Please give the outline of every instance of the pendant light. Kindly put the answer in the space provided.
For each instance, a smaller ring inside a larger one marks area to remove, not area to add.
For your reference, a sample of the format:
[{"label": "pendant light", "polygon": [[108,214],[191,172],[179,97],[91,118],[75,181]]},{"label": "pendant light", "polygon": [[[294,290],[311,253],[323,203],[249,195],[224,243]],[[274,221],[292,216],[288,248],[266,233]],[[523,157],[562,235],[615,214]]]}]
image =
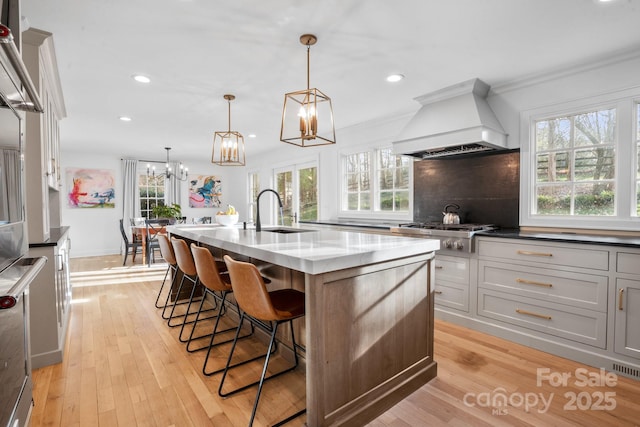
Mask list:
[{"label": "pendant light", "polygon": [[335,144],[335,134],[332,103],[329,97],[316,88],[310,88],[310,74],[309,70],[310,54],[310,47],[317,42],[317,36],[310,34],[305,34],[300,37],[300,42],[307,47],[307,89],[285,94],[280,137],[280,141],[303,147]]},{"label": "pendant light", "polygon": [[238,131],[231,131],[231,109],[230,105],[231,101],[235,99],[235,95],[225,94],[224,98],[228,103],[228,131],[214,132],[214,139],[212,157],[212,163],[224,166],[245,166],[245,152],[244,137]]}]

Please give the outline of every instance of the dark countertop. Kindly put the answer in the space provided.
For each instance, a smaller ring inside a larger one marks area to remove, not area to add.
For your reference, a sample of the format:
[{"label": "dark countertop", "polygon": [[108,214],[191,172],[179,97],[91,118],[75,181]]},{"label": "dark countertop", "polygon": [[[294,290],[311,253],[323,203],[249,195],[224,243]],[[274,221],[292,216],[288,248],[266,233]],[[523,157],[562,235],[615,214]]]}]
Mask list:
[{"label": "dark countertop", "polygon": [[29,243],[29,248],[54,246],[57,246],[59,241],[69,232],[70,226],[65,226],[58,228],[50,228],[50,236],[48,240],[41,242]]},{"label": "dark countertop", "polygon": [[385,230],[389,230],[390,227],[398,225],[398,222],[371,222],[352,220],[333,220],[325,221],[319,220],[317,221],[299,221],[300,224],[324,225],[333,226],[339,226],[356,227],[378,229]]},{"label": "dark countertop", "polygon": [[527,232],[520,231],[519,229],[501,229],[489,231],[477,232],[474,236],[482,236],[515,239],[526,239],[531,240],[589,244],[630,247],[636,248],[640,248],[640,237],[607,236],[599,235],[589,235],[569,233]]}]

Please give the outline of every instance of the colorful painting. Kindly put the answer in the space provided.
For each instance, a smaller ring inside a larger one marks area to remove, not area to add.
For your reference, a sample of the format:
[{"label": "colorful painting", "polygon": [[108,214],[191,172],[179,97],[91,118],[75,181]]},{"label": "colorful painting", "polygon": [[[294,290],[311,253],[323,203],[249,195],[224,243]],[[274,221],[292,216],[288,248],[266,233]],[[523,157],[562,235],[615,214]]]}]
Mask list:
[{"label": "colorful painting", "polygon": [[68,189],[68,206],[71,208],[115,208],[115,182],[113,170],[97,169],[73,168],[66,168],[66,181]]},{"label": "colorful painting", "polygon": [[195,179],[190,180],[189,193],[189,207],[194,208],[203,208],[220,207],[222,193],[221,180],[215,176],[200,175]]}]

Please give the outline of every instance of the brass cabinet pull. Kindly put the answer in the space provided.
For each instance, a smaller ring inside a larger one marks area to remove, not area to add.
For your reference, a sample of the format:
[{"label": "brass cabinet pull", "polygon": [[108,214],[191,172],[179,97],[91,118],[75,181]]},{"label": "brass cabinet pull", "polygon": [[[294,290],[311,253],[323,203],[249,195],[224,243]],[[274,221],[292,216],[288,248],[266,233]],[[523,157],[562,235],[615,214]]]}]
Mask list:
[{"label": "brass cabinet pull", "polygon": [[434,291],[434,294],[438,294],[438,295],[442,294],[442,291]]},{"label": "brass cabinet pull", "polygon": [[551,257],[554,255],[550,253],[537,252],[529,251],[519,250],[518,249],[517,254],[534,256],[547,257]]},{"label": "brass cabinet pull", "polygon": [[551,288],[553,285],[550,283],[546,283],[534,281],[518,278],[516,278],[516,282],[520,283],[533,285]]},{"label": "brass cabinet pull", "polygon": [[444,267],[440,265],[435,265],[435,269],[443,269]]},{"label": "brass cabinet pull", "polygon": [[621,312],[623,309],[623,298],[624,288],[620,288],[622,289],[619,289],[618,308]]},{"label": "brass cabinet pull", "polygon": [[524,310],[520,309],[516,309],[515,311],[520,314],[523,314],[548,320],[551,320],[552,318],[551,316],[540,314]]}]

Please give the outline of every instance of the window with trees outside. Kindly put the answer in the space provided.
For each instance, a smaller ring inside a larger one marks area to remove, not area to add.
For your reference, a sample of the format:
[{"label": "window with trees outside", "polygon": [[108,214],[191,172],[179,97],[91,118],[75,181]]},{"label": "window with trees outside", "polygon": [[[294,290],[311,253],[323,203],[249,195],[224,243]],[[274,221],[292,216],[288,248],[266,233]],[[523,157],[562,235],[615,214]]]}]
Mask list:
[{"label": "window with trees outside", "polygon": [[521,134],[525,136],[521,150],[521,195],[520,226],[529,226],[622,230],[638,230],[640,218],[640,88],[632,88],[521,112]]},{"label": "window with trees outside", "polygon": [[615,204],[616,186],[616,108],[590,111],[578,114],[535,121],[535,166],[536,170],[535,191],[536,202],[535,213],[539,215],[579,215],[611,216],[616,214]]},{"label": "window with trees outside", "polygon": [[342,210],[349,212],[366,212],[407,214],[410,210],[411,204],[411,188],[412,158],[393,154],[391,147],[373,150],[349,154],[343,157],[343,175]]},{"label": "window with trees outside", "polygon": [[298,221],[314,221],[318,219],[318,206],[319,202],[318,185],[318,168],[316,162],[304,163],[274,169],[275,189],[280,196],[283,204],[282,215],[282,220],[284,225],[290,225]]},{"label": "window with trees outside", "polygon": [[139,189],[140,207],[141,215],[146,218],[153,218],[152,211],[156,205],[165,205],[165,175],[155,176],[144,174],[139,174],[139,183],[138,187]]}]

